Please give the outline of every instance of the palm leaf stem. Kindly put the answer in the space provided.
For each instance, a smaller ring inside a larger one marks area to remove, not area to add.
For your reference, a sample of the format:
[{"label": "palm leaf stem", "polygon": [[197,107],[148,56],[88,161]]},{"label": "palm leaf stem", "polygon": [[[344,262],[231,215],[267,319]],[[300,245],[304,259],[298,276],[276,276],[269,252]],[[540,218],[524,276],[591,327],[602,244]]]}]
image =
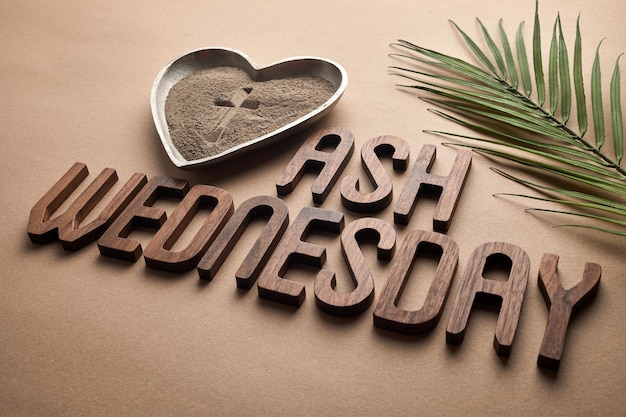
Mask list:
[{"label": "palm leaf stem", "polygon": [[496,156],[522,165],[541,170],[558,175],[564,178],[576,181],[580,183],[592,186],[621,196],[626,197],[626,186],[607,179],[597,177],[579,172],[575,170],[567,169],[558,167],[538,161],[489,148],[466,144],[445,144],[469,148],[479,153]]},{"label": "palm leaf stem", "polygon": [[[506,81],[479,68],[456,58],[424,48],[418,46],[404,40],[399,40],[395,45],[426,56],[437,61],[431,61],[420,59],[412,55],[391,54],[393,55],[440,67],[447,70],[455,72],[463,76],[471,76],[486,89],[492,91],[505,91],[512,95],[512,102],[519,102],[530,111],[535,112],[557,129],[561,131],[587,151],[591,152],[603,161],[606,165],[626,177],[626,170],[602,152],[600,148],[592,145],[585,140],[583,136],[575,132],[551,113],[535,102]],[[447,77],[446,80],[453,83],[459,78]],[[398,70],[411,71],[400,67],[390,67]],[[415,78],[407,77],[417,82],[425,83]],[[429,90],[433,93],[439,94],[438,90]],[[416,74],[431,75],[415,71]],[[498,90],[494,87],[498,85]]]},{"label": "palm leaf stem", "polygon": [[559,129],[563,130],[565,132],[573,139],[580,143],[585,149],[594,154],[604,161],[609,166],[624,176],[626,176],[626,170],[606,155],[598,148],[593,146],[580,135],[579,135],[552,115],[545,111],[542,107],[538,106],[530,100],[529,100],[524,96],[520,94],[520,99],[524,99],[535,106],[535,110],[539,111]]},{"label": "palm leaf stem", "polygon": [[524,145],[519,145],[512,143],[494,140],[480,138],[458,134],[454,134],[438,131],[427,131],[427,132],[478,141],[498,146],[505,146],[510,148],[519,150],[541,157],[553,160],[557,162],[577,168],[583,169],[587,171],[613,178],[618,181],[626,182],[626,180],[618,175],[611,172],[607,173],[603,167],[574,159],[554,153],[537,149]]},{"label": "palm leaf stem", "polygon": [[[555,152],[572,156],[584,160],[592,162],[606,168],[606,164],[593,154],[580,149],[561,145],[558,143],[549,143],[541,142],[509,134],[502,131],[460,119],[441,111],[434,109],[428,109],[432,112],[442,117],[473,130],[485,133],[492,136],[506,138],[516,143],[520,143],[534,149],[541,148]],[[427,130],[425,132],[435,133],[477,140],[484,140],[486,139],[475,138],[462,135],[445,132],[439,132]],[[618,179],[624,179],[620,174],[607,169],[602,172],[606,175]]]}]

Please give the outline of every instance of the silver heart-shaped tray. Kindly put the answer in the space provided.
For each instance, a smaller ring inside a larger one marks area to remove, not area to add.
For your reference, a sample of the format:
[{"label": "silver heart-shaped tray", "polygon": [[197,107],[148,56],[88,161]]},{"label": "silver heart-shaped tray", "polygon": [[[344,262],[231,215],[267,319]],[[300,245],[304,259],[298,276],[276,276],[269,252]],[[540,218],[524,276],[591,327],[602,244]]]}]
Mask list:
[{"label": "silver heart-shaped tray", "polygon": [[[177,167],[184,169],[201,168],[236,156],[286,138],[318,121],[332,109],[344,92],[347,86],[348,79],[345,69],[335,62],[317,57],[292,57],[261,68],[243,53],[233,49],[221,47],[213,47],[196,50],[183,55],[164,67],[156,77],[151,92],[151,103],[152,113],[157,132],[168,156]],[[293,77],[321,77],[329,82],[333,87],[334,93],[324,103],[305,115],[294,120],[271,132],[235,145],[217,154],[191,160],[185,159],[173,143],[166,118],[165,103],[171,89],[185,77],[200,71],[218,67],[233,67],[245,71],[252,81],[265,81]]]}]

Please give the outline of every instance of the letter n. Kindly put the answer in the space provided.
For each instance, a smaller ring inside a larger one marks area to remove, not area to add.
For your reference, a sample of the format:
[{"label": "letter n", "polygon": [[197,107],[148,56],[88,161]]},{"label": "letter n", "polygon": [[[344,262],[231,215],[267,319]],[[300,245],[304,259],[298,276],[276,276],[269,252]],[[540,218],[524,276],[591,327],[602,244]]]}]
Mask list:
[{"label": "letter n", "polygon": [[265,196],[256,196],[245,201],[239,205],[234,213],[198,264],[198,272],[201,279],[211,280],[219,270],[228,255],[253,219],[259,217],[268,219],[265,227],[236,272],[237,287],[248,289],[253,285],[270,257],[288,225],[289,219],[289,211],[287,205],[277,197]]}]

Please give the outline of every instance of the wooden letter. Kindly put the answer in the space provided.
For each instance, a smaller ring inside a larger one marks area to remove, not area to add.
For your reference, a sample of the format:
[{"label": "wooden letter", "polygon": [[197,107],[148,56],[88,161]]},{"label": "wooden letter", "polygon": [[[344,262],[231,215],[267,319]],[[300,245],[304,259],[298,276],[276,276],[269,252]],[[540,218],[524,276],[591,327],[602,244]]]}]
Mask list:
[{"label": "wooden letter", "polygon": [[371,139],[361,147],[361,158],[363,167],[374,186],[374,191],[368,194],[360,192],[359,178],[355,176],[347,176],[342,179],[341,190],[342,204],[350,210],[363,213],[376,212],[382,210],[391,203],[393,196],[393,187],[391,179],[380,162],[379,156],[388,155],[392,157],[394,170],[406,170],[407,162],[409,158],[410,148],[406,141],[398,137],[392,136],[382,136]]},{"label": "wooden letter", "polygon": [[236,243],[250,223],[252,219],[257,217],[268,218],[267,224],[243,261],[236,273],[237,287],[248,289],[253,285],[279,241],[288,225],[288,208],[284,202],[278,198],[269,196],[256,196],[247,200],[237,207],[235,212],[208,250],[198,265],[199,278],[209,280],[213,278]]},{"label": "wooden letter", "polygon": [[440,176],[429,173],[436,157],[436,147],[432,145],[424,145],[421,150],[394,209],[394,222],[398,224],[408,224],[420,195],[422,192],[439,195],[439,201],[433,219],[433,231],[444,233],[448,231],[453,216],[471,164],[471,151],[463,150],[456,157],[449,176]]},{"label": "wooden letter", "polygon": [[[173,272],[180,272],[189,270],[196,267],[200,259],[205,253],[208,247],[232,214],[234,209],[232,197],[226,190],[212,186],[199,184],[194,186],[187,194],[171,215],[146,246],[144,254],[144,258],[147,266],[153,268]],[[170,251],[201,207],[211,207],[212,211],[193,238],[185,248],[179,251]]]},{"label": "wooden letter", "polygon": [[[396,260],[390,272],[389,278],[382,291],[377,305],[374,311],[374,326],[402,333],[411,334],[423,333],[435,327],[439,320],[445,304],[458,262],[458,246],[454,241],[445,235],[433,232],[417,230],[412,230],[407,234]],[[423,250],[440,256],[436,272],[421,309],[416,311],[407,311],[397,307],[405,286],[418,256]]]},{"label": "wooden letter", "polygon": [[[287,231],[259,277],[257,285],[260,297],[299,307],[305,299],[305,288],[303,284],[281,278],[285,275],[291,261],[295,261],[321,268],[326,261],[326,251],[324,247],[304,241],[313,227],[334,233],[340,233],[344,225],[344,215],[339,212],[311,207],[304,207]],[[334,272],[327,270],[322,270],[317,273],[319,279],[321,275],[334,276]]]},{"label": "wooden letter", "polygon": [[51,189],[35,204],[30,213],[28,232],[30,239],[35,243],[47,243],[58,238],[65,249],[75,251],[98,239],[146,183],[146,177],[142,174],[134,174],[109,202],[94,220],[81,226],[82,221],[104,197],[118,180],[116,171],[110,168],[104,169],[94,180],[72,203],[64,213],[51,217],[62,204],[89,174],[86,165],[82,163],[75,163]]},{"label": "wooden letter", "polygon": [[367,309],[371,304],[374,298],[374,280],[366,263],[363,255],[359,248],[359,241],[366,239],[377,239],[378,259],[391,260],[395,247],[396,233],[392,226],[385,221],[375,218],[361,218],[352,222],[341,234],[341,245],[344,258],[348,266],[355,288],[351,293],[341,294],[335,291],[336,280],[334,275],[326,274],[317,277],[314,288],[317,306],[329,314],[339,316],[346,316],[358,314]]},{"label": "wooden letter", "polygon": [[[320,171],[311,188],[313,201],[316,205],[321,205],[329,194],[331,189],[348,162],[354,148],[354,136],[349,130],[340,128],[324,128],[313,133],[309,136],[277,180],[276,186],[278,194],[283,196],[291,193],[304,174],[306,170]],[[337,147],[331,152],[327,152],[322,149],[331,145]]]},{"label": "wooden letter", "polygon": [[106,231],[98,241],[98,245],[101,255],[113,257],[134,262],[141,256],[142,252],[141,244],[137,241],[127,238],[135,226],[141,225],[158,229],[162,226],[167,217],[165,211],[150,206],[161,196],[165,195],[182,198],[189,188],[187,181],[161,176],[157,176],[150,179],[139,193]]},{"label": "wooden letter", "polygon": [[573,311],[577,309],[586,301],[595,296],[599,287],[601,276],[601,265],[586,262],[582,280],[568,291],[563,288],[558,277],[557,270],[559,256],[551,254],[544,254],[539,271],[538,283],[545,301],[549,309],[549,316],[537,363],[539,366],[558,370],[563,351],[567,329]]},{"label": "wooden letter", "polygon": [[[520,315],[529,273],[530,263],[528,256],[522,249],[511,244],[500,242],[492,242],[481,245],[474,250],[470,258],[449,319],[446,332],[446,341],[451,344],[460,344],[463,340],[470,313],[476,300],[496,303],[500,308],[499,315],[495,330],[494,345],[497,355],[509,357]],[[497,259],[506,259],[511,266],[507,282],[483,278],[483,273],[488,260],[492,255]]]}]

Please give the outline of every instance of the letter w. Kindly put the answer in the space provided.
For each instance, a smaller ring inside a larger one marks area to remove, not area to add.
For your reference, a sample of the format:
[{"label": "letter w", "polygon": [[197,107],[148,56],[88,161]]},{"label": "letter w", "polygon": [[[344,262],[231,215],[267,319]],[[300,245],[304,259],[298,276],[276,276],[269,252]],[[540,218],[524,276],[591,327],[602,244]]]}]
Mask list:
[{"label": "letter w", "polygon": [[136,173],[128,181],[114,196],[93,221],[83,225],[80,224],[98,204],[118,180],[116,171],[110,168],[105,168],[93,181],[69,206],[67,210],[52,217],[89,174],[87,167],[84,163],[75,163],[48,191],[31,209],[28,227],[28,234],[32,242],[42,244],[52,241],[58,238],[65,249],[75,251],[98,239],[145,184],[147,180],[145,175]]}]

